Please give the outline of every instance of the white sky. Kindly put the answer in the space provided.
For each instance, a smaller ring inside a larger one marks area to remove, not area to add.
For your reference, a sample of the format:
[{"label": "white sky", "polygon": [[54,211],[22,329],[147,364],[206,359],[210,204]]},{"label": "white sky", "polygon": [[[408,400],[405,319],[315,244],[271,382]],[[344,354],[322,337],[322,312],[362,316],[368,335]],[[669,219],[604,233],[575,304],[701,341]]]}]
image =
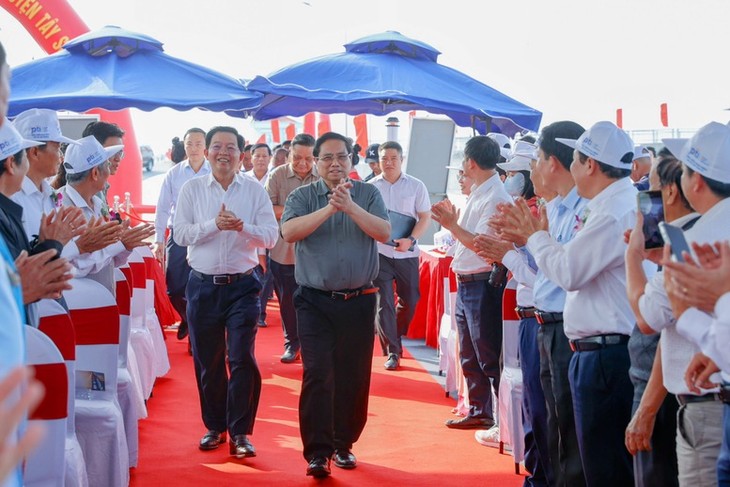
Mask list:
[{"label": "white sky", "polygon": [[[568,118],[587,126],[599,120],[615,120],[615,110],[622,107],[625,130],[660,128],[659,104],[668,102],[670,128],[697,128],[713,119],[725,123],[730,117],[730,95],[727,39],[730,2],[723,0],[529,0],[523,2],[482,0],[369,0],[309,0],[310,7],[300,0],[212,0],[205,2],[182,0],[128,0],[112,2],[104,0],[73,0],[69,1],[92,30],[110,24],[151,35],[164,43],[166,52],[243,79],[269,73],[294,62],[343,50],[343,43],[384,30],[394,30],[430,44],[442,52],[439,62],[457,69],[544,113],[543,124]],[[159,151],[169,146],[169,140],[195,124],[204,128],[220,123],[235,125],[251,138],[253,131],[246,122],[219,114],[162,110],[146,113],[135,111],[133,115],[139,144],[150,143]],[[13,17],[0,8],[0,38],[7,49],[11,67],[46,55]],[[384,138],[383,120],[373,120],[370,126],[371,139]],[[333,128],[343,130],[337,118]]]}]

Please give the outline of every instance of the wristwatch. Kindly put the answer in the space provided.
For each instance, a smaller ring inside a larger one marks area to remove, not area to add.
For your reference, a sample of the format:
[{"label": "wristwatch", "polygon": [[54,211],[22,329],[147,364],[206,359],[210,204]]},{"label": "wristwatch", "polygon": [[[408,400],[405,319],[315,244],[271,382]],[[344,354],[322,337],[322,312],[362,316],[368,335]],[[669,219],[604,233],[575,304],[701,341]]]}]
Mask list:
[{"label": "wristwatch", "polygon": [[417,239],[412,236],[411,236],[406,237],[411,241],[414,246],[417,242]]}]

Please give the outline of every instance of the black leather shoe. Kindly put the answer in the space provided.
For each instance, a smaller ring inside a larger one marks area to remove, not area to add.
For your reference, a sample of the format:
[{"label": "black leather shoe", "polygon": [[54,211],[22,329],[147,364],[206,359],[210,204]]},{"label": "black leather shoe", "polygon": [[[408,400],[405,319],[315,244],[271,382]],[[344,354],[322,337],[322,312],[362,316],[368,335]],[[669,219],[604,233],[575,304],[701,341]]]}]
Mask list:
[{"label": "black leather shoe", "polygon": [[283,363],[292,363],[296,361],[300,358],[300,354],[299,351],[294,351],[290,349],[286,349],[283,355],[281,356],[280,361]]},{"label": "black leather shoe", "polygon": [[178,328],[177,333],[177,338],[178,340],[182,340],[188,336],[188,327],[187,322],[183,321],[181,321]]},{"label": "black leather shoe", "polygon": [[223,444],[226,440],[226,432],[218,432],[213,430],[209,430],[201,439],[199,445],[199,449],[204,451],[217,449],[219,445]]},{"label": "black leather shoe", "polygon": [[467,416],[461,419],[455,420],[447,420],[445,424],[448,428],[455,429],[488,429],[495,425],[494,420],[489,419],[485,418],[476,418]]},{"label": "black leather shoe", "polygon": [[385,370],[396,370],[399,366],[399,357],[398,355],[394,353],[390,353],[387,360],[384,365]]},{"label": "black leather shoe", "polygon": [[234,435],[229,443],[229,448],[230,454],[236,456],[234,457],[239,458],[255,457],[256,455],[255,449],[249,440],[246,435]]},{"label": "black leather shoe", "polygon": [[344,469],[352,469],[356,468],[357,464],[356,458],[350,450],[344,449],[339,449],[334,452],[333,458],[335,466]]},{"label": "black leather shoe", "polygon": [[306,472],[306,476],[311,476],[317,478],[325,478],[331,474],[330,463],[330,458],[322,456],[313,458],[309,463]]},{"label": "black leather shoe", "polygon": [[268,325],[265,320],[258,320],[257,325],[259,327],[268,327]]}]

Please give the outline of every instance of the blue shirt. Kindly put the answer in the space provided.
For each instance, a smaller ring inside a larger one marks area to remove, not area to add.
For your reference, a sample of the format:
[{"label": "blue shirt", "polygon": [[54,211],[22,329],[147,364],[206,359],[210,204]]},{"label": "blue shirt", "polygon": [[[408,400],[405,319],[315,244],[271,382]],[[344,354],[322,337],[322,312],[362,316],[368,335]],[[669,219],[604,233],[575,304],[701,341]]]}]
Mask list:
[{"label": "blue shirt", "polygon": [[[20,280],[8,247],[2,237],[0,237],[0,311],[0,361],[0,378],[5,377],[10,370],[23,364],[25,359],[24,330],[23,326],[25,319]],[[5,482],[0,484],[6,487],[22,485],[21,470],[18,466]],[[18,434],[11,432],[11,439]]]},{"label": "blue shirt", "polygon": [[[577,192],[577,187],[574,186],[571,191],[548,212],[549,230],[550,235],[561,245],[568,243],[575,235],[582,225],[583,213],[588,200],[579,196]],[[566,294],[565,290],[551,281],[538,269],[533,290],[535,307],[540,310],[550,312],[563,312]]]}]

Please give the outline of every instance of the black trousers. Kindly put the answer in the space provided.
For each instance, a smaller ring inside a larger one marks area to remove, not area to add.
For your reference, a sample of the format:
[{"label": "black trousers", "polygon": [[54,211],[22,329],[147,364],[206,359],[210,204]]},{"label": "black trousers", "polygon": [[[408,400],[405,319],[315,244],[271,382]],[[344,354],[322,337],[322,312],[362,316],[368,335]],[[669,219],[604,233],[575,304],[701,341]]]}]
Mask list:
[{"label": "black trousers", "polygon": [[374,324],[377,302],[377,294],[364,295],[347,300],[334,299],[300,286],[294,296],[303,366],[303,379],[299,405],[299,416],[300,430],[304,448],[303,455],[308,461],[319,456],[329,456],[337,449],[351,449],[366,425],[374,338]]},{"label": "black trousers", "polygon": [[[409,325],[415,312],[416,305],[420,297],[419,284],[418,258],[394,259],[379,255],[380,270],[378,276],[374,282],[374,286],[379,287],[380,302],[376,322],[376,329],[384,356],[392,353],[402,356],[402,346],[401,337],[407,334]],[[397,305],[394,296],[394,281],[398,298]]]},{"label": "black trousers", "polygon": [[549,459],[552,466],[555,485],[559,487],[580,487],[586,485],[585,481],[576,432],[572,396],[568,376],[570,360],[573,354],[563,328],[563,322],[541,325],[538,329],[538,342],[540,357],[540,377],[547,408]]},{"label": "black trousers", "polygon": [[586,482],[589,486],[630,487],[634,485],[633,464],[631,457],[625,446],[625,430],[630,420],[633,396],[633,388],[628,373],[630,362],[626,343],[597,350],[575,352],[571,358],[569,369],[569,377],[573,401],[577,438]]},{"label": "black trousers", "polygon": [[[261,390],[261,377],[254,353],[255,341],[259,311],[259,293],[262,286],[253,274],[227,285],[218,285],[203,281],[191,273],[185,293],[188,301],[187,315],[203,422],[207,428],[220,432],[227,431],[232,435],[252,433]],[[226,370],[226,349],[229,371]]]},{"label": "black trousers", "polygon": [[288,265],[282,264],[270,259],[270,266],[273,278],[274,288],[280,307],[280,313],[284,338],[284,348],[293,352],[299,351],[300,346],[297,328],[297,324],[296,311],[294,307],[293,298],[294,293],[298,287],[295,278],[295,265]]},{"label": "black trousers", "polygon": [[187,301],[185,295],[189,275],[191,269],[187,261],[187,248],[177,245],[173,238],[173,231],[171,228],[166,244],[166,277],[167,293],[174,308],[181,318],[181,322],[187,322],[187,312],[186,314]]}]

